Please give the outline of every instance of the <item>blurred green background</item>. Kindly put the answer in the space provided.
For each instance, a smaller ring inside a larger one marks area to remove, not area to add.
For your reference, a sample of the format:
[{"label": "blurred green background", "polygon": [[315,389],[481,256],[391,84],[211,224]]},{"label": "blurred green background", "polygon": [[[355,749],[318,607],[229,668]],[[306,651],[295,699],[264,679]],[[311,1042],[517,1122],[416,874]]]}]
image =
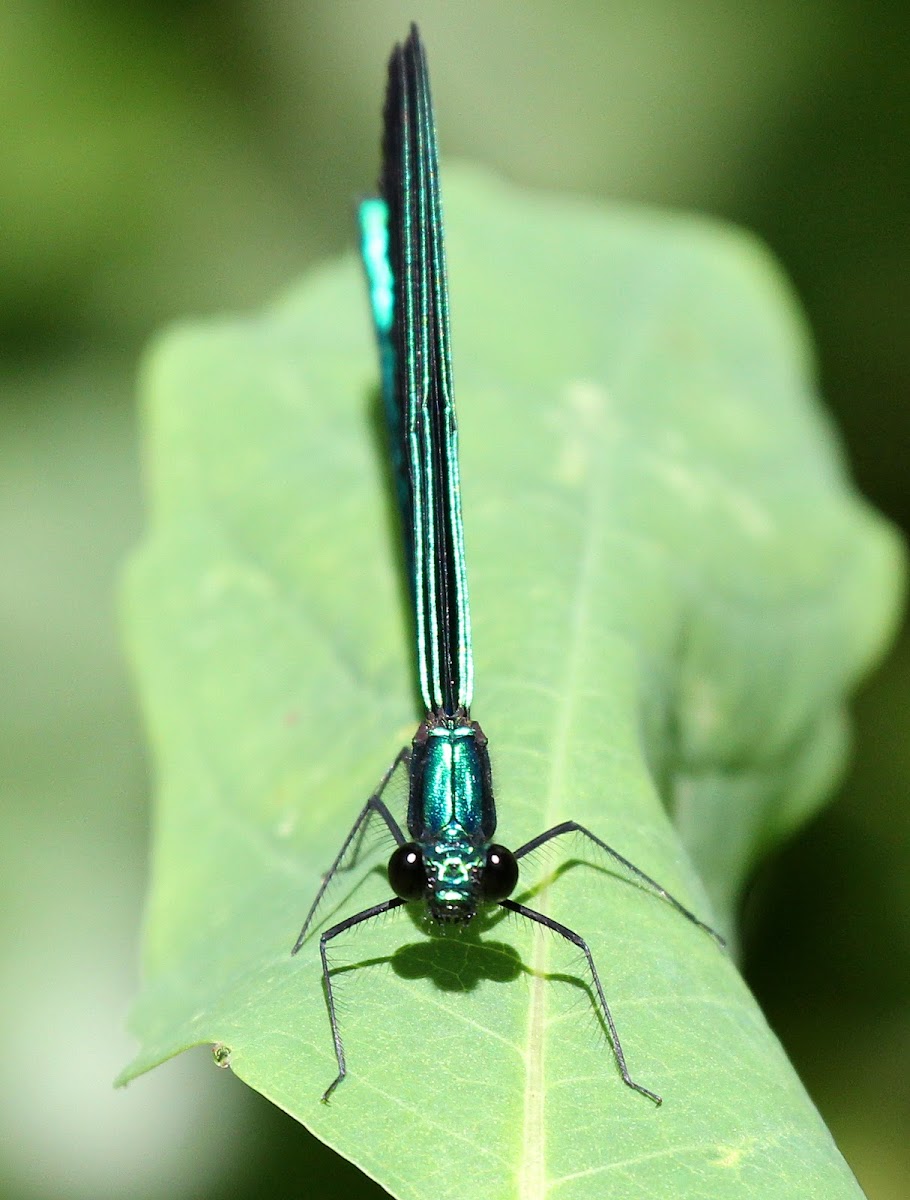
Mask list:
[{"label": "blurred green background", "polygon": [[[910,7],[822,0],[758,5],[690,0],[505,2],[236,0],[198,2],[5,0],[0,9],[0,547],[0,818],[0,908],[4,1087],[0,1093],[0,1194],[6,1197],[210,1197],[318,1194],[319,1171],[334,1172],[323,1194],[378,1195],[377,1189],[331,1161],[301,1129],[195,1051],[117,1094],[109,1082],[131,1053],[122,1022],[135,987],[148,820],[149,768],[116,630],[116,574],[143,523],[134,387],[137,358],[153,330],[176,317],[261,305],[316,261],[353,246],[353,203],[375,179],[386,53],[416,16],[429,48],[444,155],[475,158],[528,185],[698,209],[754,228],[779,255],[802,295],[819,344],[822,386],[842,429],[861,490],[906,529],[910,521],[906,466],[910,380]],[[870,1199],[906,1198],[910,1176],[910,849],[909,641],[908,637],[857,701],[857,756],[837,803],[759,873],[745,902],[747,974]]]}]

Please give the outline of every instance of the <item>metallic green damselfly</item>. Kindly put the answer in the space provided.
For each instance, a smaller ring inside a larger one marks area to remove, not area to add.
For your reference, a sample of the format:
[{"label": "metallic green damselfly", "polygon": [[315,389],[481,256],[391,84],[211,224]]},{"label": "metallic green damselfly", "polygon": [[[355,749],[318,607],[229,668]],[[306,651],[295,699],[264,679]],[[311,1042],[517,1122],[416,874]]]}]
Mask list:
[{"label": "metallic green damselfly", "polygon": [[[364,200],[359,209],[362,253],[379,348],[383,398],[404,537],[415,628],[419,687],[426,713],[410,745],[402,749],[361,811],[317,893],[293,950],[295,954],[305,941],[330,882],[349,857],[371,817],[382,820],[397,844],[387,867],[393,897],[332,925],[319,937],[322,969],[338,1072],[322,1099],[327,1101],[347,1072],[327,948],[343,932],[409,903],[422,904],[434,922],[465,926],[483,906],[497,905],[554,932],[581,950],[624,1083],[660,1104],[660,1096],[632,1079],[591,952],[581,935],[544,914],[509,898],[518,883],[520,860],[549,841],[570,834],[580,835],[723,945],[723,939],[646,874],[582,825],[566,820],[511,851],[494,841],[497,820],[487,739],[470,714],[473,692],[473,667],[449,333],[449,308],[435,127],[425,53],[417,28],[412,25],[408,39],[394,49],[389,63],[379,197]],[[408,772],[407,837],[382,798],[390,779],[400,766]]]}]

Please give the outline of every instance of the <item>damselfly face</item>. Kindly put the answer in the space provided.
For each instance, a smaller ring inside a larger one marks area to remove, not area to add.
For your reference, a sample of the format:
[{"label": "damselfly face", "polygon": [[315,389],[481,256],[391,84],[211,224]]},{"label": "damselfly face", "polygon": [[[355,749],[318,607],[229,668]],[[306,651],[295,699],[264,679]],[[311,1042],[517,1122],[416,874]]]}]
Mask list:
[{"label": "damselfly face", "polygon": [[465,840],[435,842],[422,846],[414,842],[398,847],[390,859],[388,873],[390,885],[397,896],[405,900],[425,899],[431,918],[441,923],[467,924],[474,917],[479,904],[504,899],[515,887],[518,877],[518,867],[515,858],[505,847],[494,845],[477,847]]},{"label": "damselfly face", "polygon": [[480,883],[486,856],[484,850],[462,842],[440,842],[423,847],[423,864],[427,880],[426,898],[430,914],[434,920],[442,922],[467,923],[475,914],[479,897]]}]

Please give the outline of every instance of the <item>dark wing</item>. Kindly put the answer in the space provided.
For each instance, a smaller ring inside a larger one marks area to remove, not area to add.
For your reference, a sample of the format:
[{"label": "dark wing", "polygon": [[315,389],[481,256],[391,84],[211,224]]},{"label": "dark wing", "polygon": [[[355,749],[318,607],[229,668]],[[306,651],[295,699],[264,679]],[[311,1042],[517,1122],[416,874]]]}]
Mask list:
[{"label": "dark wing", "polygon": [[382,360],[383,391],[403,521],[414,603],[420,688],[428,711],[450,715],[468,711],[472,697],[473,670],[457,452],[458,446],[450,357],[447,281],[435,127],[425,53],[415,25],[404,44],[396,47],[390,60],[384,118],[383,161],[379,199],[365,200],[360,209],[362,247]]}]

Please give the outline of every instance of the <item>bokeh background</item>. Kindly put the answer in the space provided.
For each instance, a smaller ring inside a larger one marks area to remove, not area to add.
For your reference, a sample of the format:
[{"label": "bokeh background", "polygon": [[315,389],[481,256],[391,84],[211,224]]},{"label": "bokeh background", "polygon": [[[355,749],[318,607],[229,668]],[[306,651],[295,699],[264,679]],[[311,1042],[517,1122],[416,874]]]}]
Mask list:
[{"label": "bokeh background", "polygon": [[[136,706],[117,643],[117,572],[143,526],[134,398],[135,365],[150,334],[173,318],[262,305],[313,263],[353,245],[352,204],[374,180],[385,56],[416,16],[429,46],[444,155],[481,160],[521,184],[698,209],[752,227],[771,245],[798,286],[818,339],[821,380],[863,491],[899,524],[910,522],[907,476],[910,379],[910,5],[838,0],[744,3],[697,0],[326,1],[2,0],[0,17],[0,897],[3,1087],[0,1091],[0,1195],[27,1198],[219,1197],[380,1194],[326,1157],[309,1136],[197,1050],[117,1094],[109,1083],[132,1050],[122,1022],[137,979],[137,943],[145,873],[149,780]],[[759,873],[745,902],[746,972],[871,1200],[904,1200],[910,1192],[910,740],[910,640],[906,638],[857,700],[857,756],[837,802]]]}]

